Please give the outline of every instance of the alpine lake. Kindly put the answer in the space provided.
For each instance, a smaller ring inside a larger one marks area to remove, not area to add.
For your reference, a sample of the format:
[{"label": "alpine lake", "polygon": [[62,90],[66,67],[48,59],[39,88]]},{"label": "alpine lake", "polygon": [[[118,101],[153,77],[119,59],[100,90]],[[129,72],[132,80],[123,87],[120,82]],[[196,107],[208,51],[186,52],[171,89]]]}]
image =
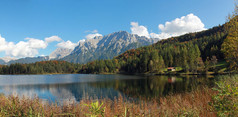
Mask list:
[{"label": "alpine lake", "polygon": [[16,95],[20,97],[24,97],[31,98],[37,97],[43,100],[51,102],[70,101],[78,102],[82,99],[98,99],[107,98],[112,99],[116,98],[120,96],[131,100],[146,99],[151,99],[155,97],[160,97],[165,96],[170,94],[188,92],[195,88],[199,86],[205,85],[210,86],[214,86],[214,82],[216,77],[194,76],[156,76],[134,75],[113,75],[79,74],[58,74],[54,75],[0,75],[0,94],[7,96],[12,95]]}]

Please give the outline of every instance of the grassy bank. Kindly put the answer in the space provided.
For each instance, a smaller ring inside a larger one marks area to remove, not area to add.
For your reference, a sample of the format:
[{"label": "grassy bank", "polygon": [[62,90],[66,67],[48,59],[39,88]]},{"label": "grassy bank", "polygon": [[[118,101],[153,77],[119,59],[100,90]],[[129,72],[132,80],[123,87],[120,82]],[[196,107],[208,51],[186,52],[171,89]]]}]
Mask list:
[{"label": "grassy bank", "polygon": [[94,100],[82,100],[78,103],[73,103],[69,104],[65,103],[62,105],[52,104],[46,103],[37,98],[32,99],[22,98],[12,96],[8,96],[0,95],[0,117],[3,116],[43,116],[47,117],[54,116],[74,116],[78,117],[89,116],[104,116],[108,117],[119,116],[119,117],[130,116],[181,116],[238,116],[238,75],[232,77],[228,76],[222,77],[220,81],[217,81],[217,86],[212,89],[205,86],[203,87],[199,87],[191,92],[188,92],[180,94],[173,94],[159,99],[155,99],[148,101],[131,102],[120,97],[113,100],[108,99]]}]

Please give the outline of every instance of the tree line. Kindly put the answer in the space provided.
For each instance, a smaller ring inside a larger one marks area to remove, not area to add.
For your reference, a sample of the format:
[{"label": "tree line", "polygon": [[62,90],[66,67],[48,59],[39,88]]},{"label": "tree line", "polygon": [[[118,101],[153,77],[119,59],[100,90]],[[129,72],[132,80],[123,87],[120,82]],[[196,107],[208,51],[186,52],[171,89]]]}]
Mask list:
[{"label": "tree line", "polygon": [[77,73],[79,70],[81,66],[80,64],[75,64],[64,61],[58,61],[54,60],[52,61],[44,61],[28,64],[23,64],[17,63],[9,65],[0,65],[0,74],[36,74],[59,73]]},{"label": "tree line", "polygon": [[226,60],[229,65],[230,69],[238,69],[238,32],[237,28],[238,24],[238,7],[236,6],[235,12],[229,17],[228,21],[224,25],[215,27],[201,32],[192,33],[184,35],[178,37],[174,37],[164,40],[162,40],[152,45],[129,50],[118,56],[110,60],[97,60],[90,62],[86,64],[75,64],[63,61],[46,61],[38,62],[30,64],[19,64],[19,63],[8,65],[0,65],[0,74],[33,74],[56,73],[162,73],[168,67],[178,67],[182,69],[182,72],[197,73],[201,73],[208,72],[208,70],[214,70],[214,67],[218,61],[224,61]]}]

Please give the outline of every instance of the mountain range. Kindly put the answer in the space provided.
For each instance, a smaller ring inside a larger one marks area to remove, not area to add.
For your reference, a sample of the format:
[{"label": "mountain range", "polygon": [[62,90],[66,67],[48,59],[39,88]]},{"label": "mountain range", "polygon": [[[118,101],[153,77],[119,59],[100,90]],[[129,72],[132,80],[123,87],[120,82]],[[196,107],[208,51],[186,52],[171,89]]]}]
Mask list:
[{"label": "mountain range", "polygon": [[121,31],[113,33],[112,33],[102,37],[103,36],[94,37],[93,39],[89,39],[84,42],[79,43],[79,45],[75,47],[75,49],[67,56],[61,59],[69,62],[78,63],[86,63],[90,61],[96,60],[107,59],[111,59],[116,56],[126,51],[126,50],[133,49],[143,46],[149,45],[155,43],[160,39],[156,38],[148,38],[144,36],[140,36],[133,34],[131,34],[125,31]]},{"label": "mountain range", "polygon": [[74,63],[86,63],[90,61],[102,59],[111,59],[116,56],[130,49],[134,49],[138,48],[142,46],[150,45],[157,42],[160,39],[156,38],[148,38],[144,36],[139,36],[135,34],[131,34],[125,31],[118,31],[120,32],[116,32],[103,36],[97,36],[91,39],[88,39],[84,41],[81,41],[78,46],[77,45],[74,49],[58,48],[54,51],[48,56],[30,57],[23,58],[17,59],[1,59],[0,57],[0,64],[8,64],[19,63],[33,63],[38,61],[57,60],[63,60]]}]

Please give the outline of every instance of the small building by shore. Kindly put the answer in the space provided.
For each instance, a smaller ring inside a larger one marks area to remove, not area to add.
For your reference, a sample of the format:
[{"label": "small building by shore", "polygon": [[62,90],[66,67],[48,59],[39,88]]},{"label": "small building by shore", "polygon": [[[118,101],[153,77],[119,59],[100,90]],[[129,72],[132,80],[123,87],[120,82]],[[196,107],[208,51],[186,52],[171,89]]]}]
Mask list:
[{"label": "small building by shore", "polygon": [[175,67],[169,67],[168,66],[167,71],[176,71]]}]

